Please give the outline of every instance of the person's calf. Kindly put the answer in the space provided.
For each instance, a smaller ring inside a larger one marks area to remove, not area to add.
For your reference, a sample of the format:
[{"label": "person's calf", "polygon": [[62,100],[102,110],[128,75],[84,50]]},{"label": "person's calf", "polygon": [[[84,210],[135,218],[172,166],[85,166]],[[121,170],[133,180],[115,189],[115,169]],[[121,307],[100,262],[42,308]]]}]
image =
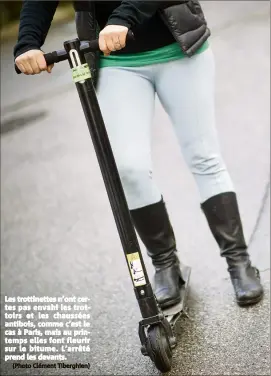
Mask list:
[{"label": "person's calf", "polygon": [[260,281],[260,274],[258,269],[251,265],[246,243],[244,237],[242,225],[236,196],[235,192],[225,192],[214,196],[202,203],[201,207],[205,215],[211,231],[220,249],[221,256],[226,258],[228,266],[228,270],[235,293],[237,302],[240,306],[244,306],[254,304],[260,301],[263,296],[263,288]]},{"label": "person's calf", "polygon": [[164,202],[162,198],[159,202],[138,209],[130,210],[131,214],[136,230],[147,250],[149,257],[151,257],[155,272],[153,287],[156,298],[162,309],[178,303],[181,301],[180,289],[184,281],[181,274],[180,263],[177,254],[176,243],[174,234]]}]

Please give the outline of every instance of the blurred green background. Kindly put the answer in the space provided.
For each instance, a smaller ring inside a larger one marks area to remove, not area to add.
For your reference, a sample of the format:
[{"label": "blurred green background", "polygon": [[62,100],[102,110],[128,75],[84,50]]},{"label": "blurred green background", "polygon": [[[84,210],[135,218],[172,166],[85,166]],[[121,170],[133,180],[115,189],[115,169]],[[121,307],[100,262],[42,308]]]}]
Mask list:
[{"label": "blurred green background", "polygon": [[[22,4],[22,1],[2,1],[0,2],[1,10],[1,26],[5,26],[7,24],[11,22],[17,21],[19,20],[20,12]],[[63,7],[72,6],[72,2],[70,1],[61,1],[59,5],[59,7]]]},{"label": "blurred green background", "polygon": [[[1,27],[1,43],[11,39],[17,38],[20,13],[22,5],[22,1],[0,1]],[[73,1],[60,1],[60,2],[53,20],[52,24],[56,24],[68,22],[74,17]]]},{"label": "blurred green background", "polygon": [[22,1],[1,1],[0,5],[1,7],[1,26],[5,26],[6,24],[15,20],[19,19],[19,17]]}]

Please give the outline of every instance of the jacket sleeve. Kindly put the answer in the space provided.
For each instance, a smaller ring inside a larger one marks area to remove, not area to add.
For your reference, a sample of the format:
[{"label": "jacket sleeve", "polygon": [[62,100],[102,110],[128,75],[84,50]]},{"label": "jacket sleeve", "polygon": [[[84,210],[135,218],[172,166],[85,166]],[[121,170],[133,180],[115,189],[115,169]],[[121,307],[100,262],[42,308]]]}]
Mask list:
[{"label": "jacket sleeve", "polygon": [[121,2],[121,5],[116,8],[111,15],[108,20],[107,25],[121,25],[130,28],[142,23],[154,15],[161,5],[161,1],[130,1],[126,0]]},{"label": "jacket sleeve", "polygon": [[52,22],[55,13],[59,3],[59,1],[30,1],[24,0],[22,6],[20,17],[18,40],[14,48],[14,59],[21,54],[28,51],[32,49],[40,49],[44,43]]}]

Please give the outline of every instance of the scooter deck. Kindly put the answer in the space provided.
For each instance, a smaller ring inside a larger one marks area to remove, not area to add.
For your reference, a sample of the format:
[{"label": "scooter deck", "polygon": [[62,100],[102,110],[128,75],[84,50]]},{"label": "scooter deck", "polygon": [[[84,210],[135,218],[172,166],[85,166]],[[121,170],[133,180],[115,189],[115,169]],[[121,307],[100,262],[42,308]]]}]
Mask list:
[{"label": "scooter deck", "polygon": [[174,326],[176,322],[179,318],[185,311],[186,302],[188,295],[188,290],[191,271],[191,267],[183,265],[182,264],[181,269],[182,275],[185,282],[186,283],[182,286],[180,294],[181,294],[181,302],[171,307],[163,309],[163,312],[165,316],[171,325]]}]

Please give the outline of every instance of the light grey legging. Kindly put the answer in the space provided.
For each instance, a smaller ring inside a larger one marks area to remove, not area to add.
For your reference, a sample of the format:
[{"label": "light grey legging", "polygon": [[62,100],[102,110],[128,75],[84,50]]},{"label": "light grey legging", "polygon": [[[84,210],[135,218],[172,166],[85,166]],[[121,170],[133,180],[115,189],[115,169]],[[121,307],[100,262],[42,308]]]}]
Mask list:
[{"label": "light grey legging", "polygon": [[184,158],[194,177],[200,193],[201,203],[219,193],[234,190],[232,182],[221,156],[215,125],[214,96],[214,76],[215,70],[213,53],[210,46],[207,50],[190,58],[185,58],[165,63],[132,68],[114,67],[106,67],[101,69],[99,83],[97,90],[98,98],[104,120],[130,211],[145,206],[161,201],[161,193],[152,175],[151,140],[151,125],[153,120],[156,92],[163,107],[169,116],[174,127]]}]

